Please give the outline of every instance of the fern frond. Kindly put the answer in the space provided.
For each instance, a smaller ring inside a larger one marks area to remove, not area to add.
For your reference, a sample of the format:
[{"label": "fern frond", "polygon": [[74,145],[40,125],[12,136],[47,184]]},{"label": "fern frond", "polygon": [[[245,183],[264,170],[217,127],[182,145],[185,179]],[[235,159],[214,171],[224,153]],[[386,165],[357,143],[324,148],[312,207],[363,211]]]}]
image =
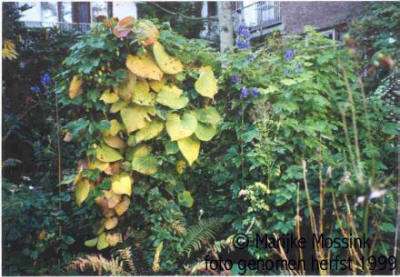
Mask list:
[{"label": "fern frond", "polygon": [[121,259],[127,266],[131,274],[137,275],[136,267],[134,265],[131,249],[131,247],[126,247],[128,248],[121,249],[117,251],[118,255]]},{"label": "fern frond", "polygon": [[201,221],[196,225],[190,227],[187,231],[182,248],[182,252],[188,256],[194,251],[199,251],[205,243],[207,243],[214,239],[217,231],[221,225],[221,221],[214,219],[210,219]]},{"label": "fern frond", "polygon": [[69,270],[81,270],[79,271],[91,270],[102,276],[104,270],[105,273],[110,273],[113,275],[127,275],[123,268],[123,262],[118,259],[112,258],[108,260],[103,257],[104,256],[98,255],[87,255],[84,257],[79,258],[76,260],[72,261],[68,267]]}]

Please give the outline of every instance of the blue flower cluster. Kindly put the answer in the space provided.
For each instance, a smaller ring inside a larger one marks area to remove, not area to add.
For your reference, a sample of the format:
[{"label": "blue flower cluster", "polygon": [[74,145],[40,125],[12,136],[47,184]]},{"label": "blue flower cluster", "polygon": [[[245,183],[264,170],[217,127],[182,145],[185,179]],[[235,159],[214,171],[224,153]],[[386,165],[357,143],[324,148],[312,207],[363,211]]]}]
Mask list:
[{"label": "blue flower cluster", "polygon": [[44,73],[41,77],[41,84],[44,86],[48,86],[50,85],[52,80],[50,74],[46,72],[47,73]]},{"label": "blue flower cluster", "polygon": [[237,48],[240,49],[246,49],[250,48],[250,38],[251,34],[248,28],[244,24],[240,24],[237,30],[236,45]]},{"label": "blue flower cluster", "polygon": [[36,86],[32,86],[30,89],[32,93],[34,93],[38,94],[42,91],[41,90],[39,86],[35,85]]},{"label": "blue flower cluster", "polygon": [[284,57],[286,61],[289,61],[293,59],[295,54],[295,51],[291,49],[289,49],[285,51]]},{"label": "blue flower cluster", "polygon": [[[41,76],[40,80],[41,86],[45,88],[51,85],[52,80],[50,74],[46,72]],[[30,87],[31,92],[37,94],[41,93],[42,90],[40,85],[35,85]]]},{"label": "blue flower cluster", "polygon": [[254,97],[258,97],[260,94],[259,90],[258,89],[253,87],[254,88],[250,88],[244,87],[241,89],[240,98],[241,99],[242,99],[246,98],[250,96]]},{"label": "blue flower cluster", "polygon": [[241,79],[239,75],[232,75],[230,79],[230,80],[233,85],[237,84],[241,82]]}]

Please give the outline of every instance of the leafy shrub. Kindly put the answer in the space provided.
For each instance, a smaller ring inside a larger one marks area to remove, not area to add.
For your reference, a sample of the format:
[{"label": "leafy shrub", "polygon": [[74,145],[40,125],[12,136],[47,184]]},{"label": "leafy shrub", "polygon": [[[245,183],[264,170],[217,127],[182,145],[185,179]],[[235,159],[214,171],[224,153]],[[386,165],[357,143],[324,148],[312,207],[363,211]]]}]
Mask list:
[{"label": "leafy shrub", "polygon": [[[186,183],[181,175],[191,167],[196,167],[194,163],[198,159],[201,141],[205,143],[214,137],[221,118],[216,109],[212,107],[213,99],[218,90],[217,80],[214,75],[212,67],[215,63],[214,56],[203,42],[190,42],[162,25],[161,33],[150,20],[136,20],[128,17],[117,22],[111,19],[99,24],[72,47],[69,56],[64,60],[65,67],[58,77],[59,83],[57,90],[64,108],[69,108],[72,121],[65,125],[66,136],[79,143],[78,157],[82,159],[74,182],[76,204],[92,206],[95,202],[100,208],[96,218],[104,217],[93,227],[93,235],[87,234],[86,246],[101,250],[121,244],[126,245],[132,240],[143,249],[136,249],[144,255],[146,260],[141,270],[147,273],[152,263],[152,270],[172,272],[178,269],[177,259],[193,248],[199,249],[199,241],[188,244],[185,240],[187,221],[184,211],[188,211],[194,204],[191,192],[194,187]],[[199,230],[205,230],[200,238],[212,240],[214,225],[202,224]],[[139,240],[134,230],[140,230],[147,239]],[[124,229],[129,231],[123,235]]]}]

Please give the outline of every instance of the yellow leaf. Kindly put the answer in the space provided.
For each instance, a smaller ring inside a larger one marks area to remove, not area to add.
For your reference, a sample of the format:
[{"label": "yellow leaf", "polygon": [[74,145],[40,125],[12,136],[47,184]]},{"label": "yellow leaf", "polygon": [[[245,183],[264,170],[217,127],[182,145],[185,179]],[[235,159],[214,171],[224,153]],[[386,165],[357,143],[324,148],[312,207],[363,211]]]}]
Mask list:
[{"label": "yellow leaf", "polygon": [[120,149],[122,149],[126,147],[126,143],[118,136],[108,136],[104,137],[104,142],[108,145],[113,148]]},{"label": "yellow leaf", "polygon": [[217,79],[215,77],[211,67],[210,66],[200,67],[200,74],[199,78],[195,83],[195,88],[198,93],[204,97],[213,98],[214,96],[218,91]]},{"label": "yellow leaf", "polygon": [[132,177],[126,173],[122,173],[118,175],[112,177],[112,191],[117,194],[125,194],[130,196],[132,192]]},{"label": "yellow leaf", "polygon": [[163,242],[160,242],[156,248],[153,261],[152,269],[154,272],[158,272],[160,269],[160,255],[162,251],[163,247]]},{"label": "yellow leaf", "polygon": [[139,77],[144,78],[155,80],[161,80],[163,76],[163,73],[157,65],[154,60],[150,55],[147,54],[142,56],[138,56],[128,55],[126,62],[126,65],[130,71],[134,74]]},{"label": "yellow leaf", "polygon": [[158,168],[158,163],[157,159],[153,156],[151,154],[151,149],[149,146],[145,145],[138,145],[133,152],[132,157],[132,169],[141,173],[145,175],[151,175],[157,172]]},{"label": "yellow leaf", "polygon": [[108,234],[106,235],[106,239],[110,246],[114,246],[121,242],[122,242],[122,235],[119,233],[116,233],[112,234]]},{"label": "yellow leaf", "polygon": [[146,127],[151,120],[150,114],[153,115],[155,114],[155,110],[154,107],[148,107],[136,105],[131,105],[121,110],[121,114],[122,120],[125,126],[128,133],[130,133],[139,129]]},{"label": "yellow leaf", "polygon": [[91,169],[99,169],[100,171],[104,171],[109,167],[109,163],[103,162],[96,159],[96,160],[89,163],[88,168]]},{"label": "yellow leaf", "polygon": [[136,37],[143,46],[146,46],[151,45],[156,41],[159,36],[159,31],[155,25],[149,20],[142,19],[142,20],[137,21],[137,22],[134,27],[133,31]]},{"label": "yellow leaf", "polygon": [[121,200],[121,195],[117,194],[114,190],[109,190],[111,191],[104,191],[103,196],[106,200],[106,202],[107,208],[111,209],[115,208],[115,207]]},{"label": "yellow leaf", "polygon": [[165,79],[161,79],[163,80],[155,81],[153,80],[149,82],[149,84],[152,90],[158,93],[159,92],[160,92],[163,87],[165,83]]},{"label": "yellow leaf", "polygon": [[157,120],[154,120],[151,122],[145,127],[139,130],[135,135],[135,143],[139,143],[140,142],[149,140],[156,137],[160,134],[164,127],[163,123],[161,121]]},{"label": "yellow leaf", "polygon": [[181,109],[185,107],[188,104],[189,100],[188,98],[182,95],[182,90],[175,86],[176,85],[169,86],[165,85],[157,95],[156,101],[159,103],[172,109]]},{"label": "yellow leaf", "polygon": [[110,109],[110,113],[116,113],[118,112],[129,104],[129,103],[125,101],[120,100],[116,102],[111,105]]},{"label": "yellow leaf", "polygon": [[45,230],[41,230],[41,231],[38,236],[39,241],[40,240],[44,240],[46,238],[46,234],[47,234]]},{"label": "yellow leaf", "polygon": [[110,230],[114,228],[118,225],[118,218],[116,217],[110,217],[112,218],[107,218],[105,221],[104,226],[106,230]]},{"label": "yellow leaf", "polygon": [[116,102],[120,99],[119,98],[118,94],[109,90],[105,90],[100,98],[103,102],[107,104],[111,104]]},{"label": "yellow leaf", "polygon": [[96,238],[94,238],[90,240],[86,240],[84,243],[85,246],[88,247],[95,247],[97,244],[98,240],[97,236]]},{"label": "yellow leaf", "polygon": [[104,232],[100,234],[98,238],[97,244],[97,248],[98,250],[102,250],[110,246],[109,245],[109,244],[106,238],[106,234]]},{"label": "yellow leaf", "polygon": [[136,83],[136,76],[129,71],[125,71],[127,72],[127,78],[121,84],[114,88],[114,90],[119,96],[119,97],[125,101],[130,101],[132,96],[133,91]]},{"label": "yellow leaf", "polygon": [[182,120],[177,113],[172,113],[168,114],[166,124],[166,129],[172,141],[174,141],[191,136],[195,131],[197,127],[197,120],[193,113],[189,112],[185,112],[182,117]]},{"label": "yellow leaf", "polygon": [[122,201],[114,208],[117,215],[120,216],[125,213],[128,209],[130,204],[130,199],[128,197],[124,196]]},{"label": "yellow leaf", "polygon": [[186,137],[188,138],[181,139],[177,141],[179,149],[185,158],[188,162],[190,166],[192,165],[194,161],[198,158],[200,147],[200,142],[197,138],[193,137]]},{"label": "yellow leaf", "polygon": [[184,171],[186,167],[186,162],[183,160],[179,160],[176,165],[176,170],[180,175],[183,174]]},{"label": "yellow leaf", "polygon": [[199,122],[195,132],[196,137],[202,141],[210,141],[215,135],[217,133],[217,129],[212,125],[204,124]]},{"label": "yellow leaf", "polygon": [[112,119],[110,122],[110,128],[102,134],[105,136],[115,136],[119,133],[118,132],[122,130],[122,126],[121,125],[116,119]]},{"label": "yellow leaf", "polygon": [[78,96],[82,93],[81,87],[83,82],[80,76],[76,75],[75,76],[74,75],[70,84],[69,91],[69,96],[72,100],[73,99]]},{"label": "yellow leaf", "polygon": [[150,93],[150,88],[148,82],[144,79],[137,81],[133,93],[132,102],[133,102],[137,104],[147,106],[154,105],[155,97],[155,96],[151,91]]},{"label": "yellow leaf", "polygon": [[86,200],[89,194],[90,188],[91,187],[90,182],[86,179],[80,179],[77,184],[75,190],[75,198],[76,204],[80,207],[82,203]]},{"label": "yellow leaf", "polygon": [[106,145],[101,145],[96,148],[96,158],[99,160],[103,162],[114,162],[122,159],[122,155],[117,151],[110,147]]},{"label": "yellow leaf", "polygon": [[162,71],[168,74],[176,74],[182,71],[183,67],[182,63],[178,59],[174,58],[167,54],[164,48],[159,42],[155,42],[153,46],[153,53],[156,60],[158,64]]}]

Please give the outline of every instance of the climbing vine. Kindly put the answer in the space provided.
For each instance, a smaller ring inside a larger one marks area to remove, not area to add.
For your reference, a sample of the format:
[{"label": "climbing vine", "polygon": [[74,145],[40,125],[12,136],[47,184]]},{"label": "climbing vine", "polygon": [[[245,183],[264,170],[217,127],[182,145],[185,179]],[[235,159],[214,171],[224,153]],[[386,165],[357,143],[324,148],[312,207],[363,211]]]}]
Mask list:
[{"label": "climbing vine", "polygon": [[[168,49],[169,43],[163,43],[161,39],[169,36],[165,34],[149,20],[136,20],[132,17],[127,17],[121,20],[108,19],[96,26],[76,44],[72,47],[69,55],[64,62],[65,69],[59,76],[60,85],[57,92],[62,94],[61,103],[66,107],[75,106],[71,111],[71,116],[77,118],[65,125],[64,142],[80,141],[83,151],[77,154],[86,157],[78,163],[78,171],[74,180],[75,190],[75,201],[78,206],[94,203],[99,207],[103,218],[96,228],[95,237],[85,241],[85,245],[100,250],[117,245],[124,239],[118,226],[133,200],[135,190],[134,185],[137,180],[154,176],[170,169],[163,160],[163,154],[176,155],[178,159],[175,169],[178,175],[183,174],[187,166],[193,166],[198,159],[202,142],[210,141],[216,134],[221,118],[214,106],[214,97],[218,91],[218,84],[211,65],[195,59],[182,61],[171,53],[178,53],[180,48]],[[191,207],[194,201],[189,190],[183,189],[175,196],[182,206]]]}]

